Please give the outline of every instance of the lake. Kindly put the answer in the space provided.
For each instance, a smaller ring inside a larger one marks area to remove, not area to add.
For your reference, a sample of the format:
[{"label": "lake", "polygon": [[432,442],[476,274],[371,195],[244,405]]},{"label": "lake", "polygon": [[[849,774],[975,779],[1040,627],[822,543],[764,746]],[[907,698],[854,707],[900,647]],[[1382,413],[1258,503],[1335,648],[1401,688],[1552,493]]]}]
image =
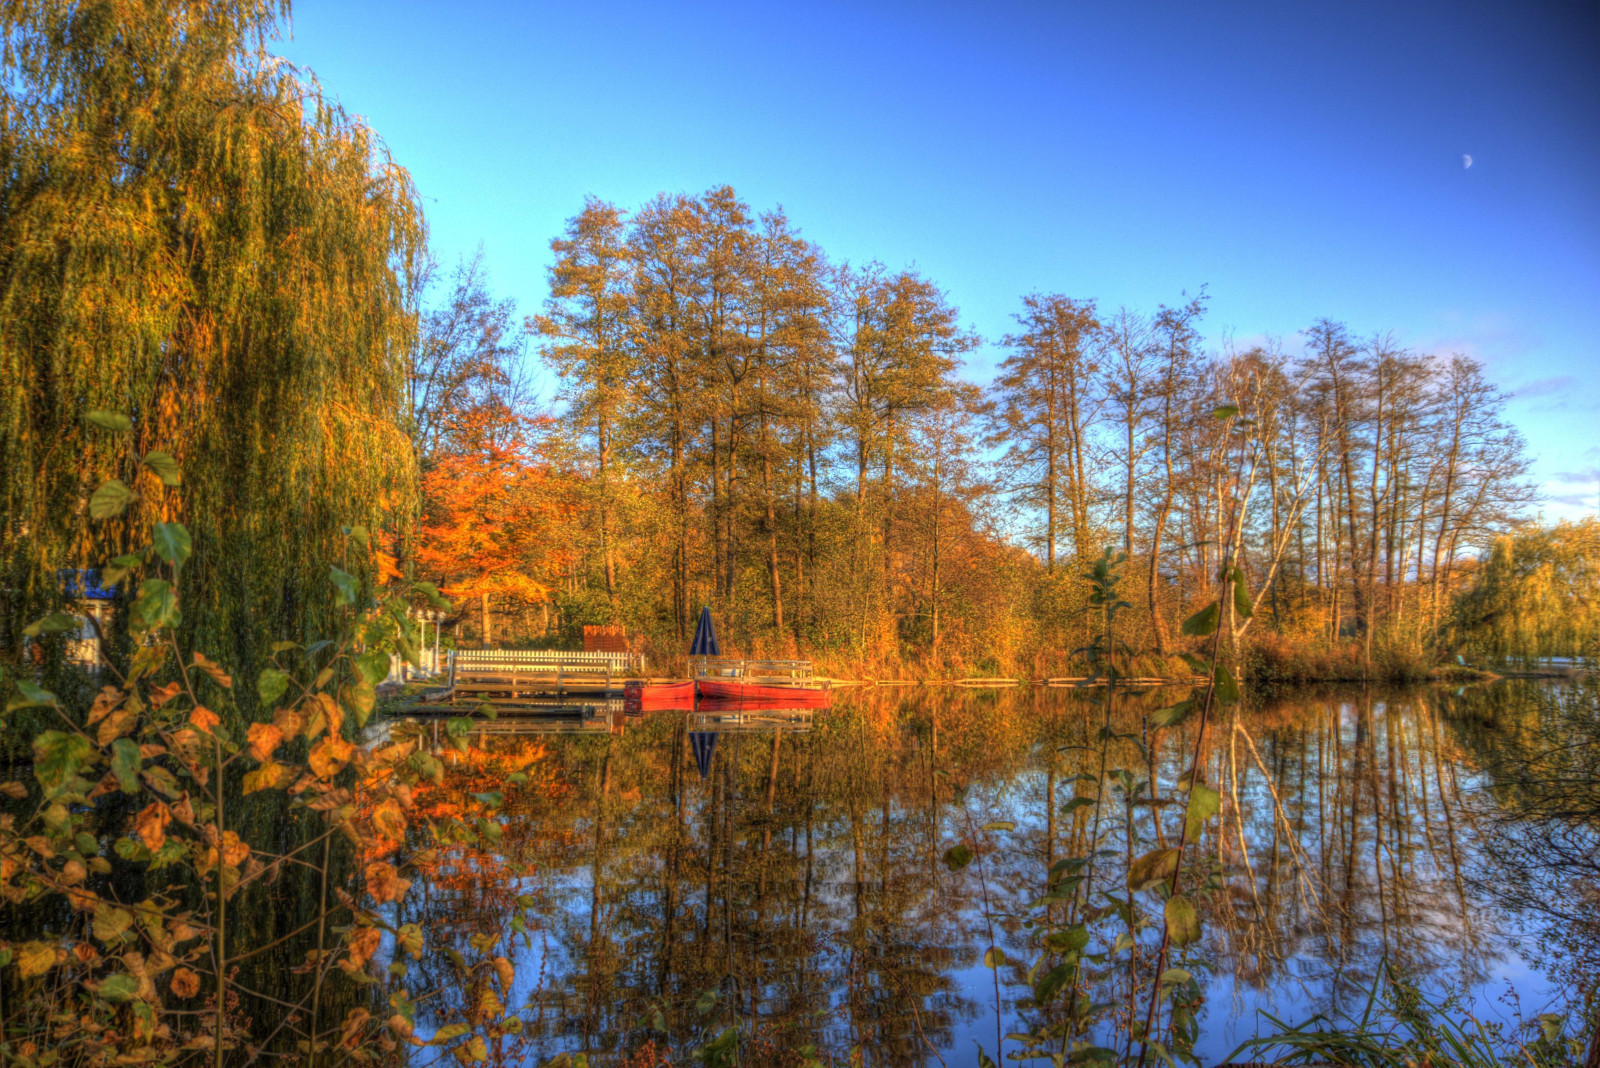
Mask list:
[{"label": "lake", "polygon": [[[1125,894],[1128,857],[1171,842],[1183,813],[1170,799],[1196,745],[1196,723],[1152,733],[1147,715],[1181,694],[1133,693],[1108,710],[1081,690],[980,690],[913,687],[842,690],[826,712],[709,717],[666,711],[623,721],[621,729],[549,733],[503,720],[475,736],[441,787],[418,796],[424,812],[467,815],[515,769],[531,781],[506,793],[498,848],[454,850],[428,864],[404,907],[430,934],[423,975],[448,973],[436,953],[523,913],[513,995],[526,1003],[523,1058],[534,1064],[561,1051],[588,1051],[592,1063],[651,1064],[652,1048],[682,1054],[736,1025],[746,1062],[805,1063],[779,1049],[871,1064],[977,1063],[976,1048],[1021,1050],[1013,1035],[1047,1023],[1027,979],[1043,925]],[[1212,1065],[1265,1025],[1263,1010],[1293,1023],[1323,1011],[1359,1011],[1384,961],[1437,996],[1459,995],[1461,1009],[1512,1028],[1564,1003],[1566,983],[1594,949],[1542,902],[1525,782],[1499,765],[1504,754],[1561,728],[1561,715],[1594,716],[1594,684],[1505,681],[1485,687],[1303,691],[1211,717],[1202,775],[1221,794],[1221,812],[1203,827],[1188,870],[1212,888],[1195,894],[1204,934],[1173,959],[1199,983],[1197,1056]],[[1129,1014],[1125,958],[1149,960],[1160,931],[1160,902],[1144,893],[1154,926],[1102,914],[1086,953],[1112,952],[1080,981],[1100,1015],[1094,1033],[1112,1047]],[[1040,900],[1089,851],[1097,830],[1102,852],[1071,900]],[[467,1009],[447,984],[427,1005],[435,1026]],[[966,844],[975,860],[950,864],[951,848]]]}]

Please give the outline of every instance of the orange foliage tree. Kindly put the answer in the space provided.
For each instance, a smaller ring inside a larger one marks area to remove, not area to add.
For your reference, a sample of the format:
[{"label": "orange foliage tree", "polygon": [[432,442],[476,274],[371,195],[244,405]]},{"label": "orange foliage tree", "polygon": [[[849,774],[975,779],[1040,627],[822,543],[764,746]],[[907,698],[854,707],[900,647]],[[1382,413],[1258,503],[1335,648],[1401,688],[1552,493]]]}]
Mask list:
[{"label": "orange foliage tree", "polygon": [[451,449],[436,456],[423,476],[424,513],[417,559],[419,564],[454,600],[476,599],[480,605],[483,641],[492,640],[491,615],[494,600],[535,603],[547,599],[552,579],[568,566],[572,540],[567,531],[573,513],[571,480],[556,471],[552,440],[546,433],[554,424],[550,417],[528,417],[497,401],[487,401],[465,413]]}]

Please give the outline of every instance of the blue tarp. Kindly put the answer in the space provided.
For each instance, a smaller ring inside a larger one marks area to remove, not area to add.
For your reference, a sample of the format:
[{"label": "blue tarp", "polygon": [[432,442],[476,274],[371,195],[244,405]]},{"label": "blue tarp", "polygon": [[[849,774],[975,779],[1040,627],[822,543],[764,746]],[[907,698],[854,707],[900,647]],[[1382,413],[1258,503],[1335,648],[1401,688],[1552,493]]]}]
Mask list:
[{"label": "blue tarp", "polygon": [[720,656],[720,649],[713,625],[709,607],[703,607],[689,652],[689,656]]},{"label": "blue tarp", "polygon": [[97,569],[60,569],[58,573],[63,595],[72,599],[101,600],[111,600],[114,596],[113,588],[101,586],[101,572]]},{"label": "blue tarp", "polygon": [[699,774],[703,781],[708,777],[711,766],[718,734],[717,732],[710,732],[690,731],[689,738]]}]

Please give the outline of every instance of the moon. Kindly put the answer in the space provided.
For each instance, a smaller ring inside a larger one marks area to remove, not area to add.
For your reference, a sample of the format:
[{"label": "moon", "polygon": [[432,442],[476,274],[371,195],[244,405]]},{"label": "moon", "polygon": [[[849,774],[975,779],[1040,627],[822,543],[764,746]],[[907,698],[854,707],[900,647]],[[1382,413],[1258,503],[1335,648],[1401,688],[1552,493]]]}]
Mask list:
[{"label": "moon", "polygon": [[1462,157],[1463,169],[1470,169],[1473,164],[1473,157],[1469,154],[1464,154]]}]

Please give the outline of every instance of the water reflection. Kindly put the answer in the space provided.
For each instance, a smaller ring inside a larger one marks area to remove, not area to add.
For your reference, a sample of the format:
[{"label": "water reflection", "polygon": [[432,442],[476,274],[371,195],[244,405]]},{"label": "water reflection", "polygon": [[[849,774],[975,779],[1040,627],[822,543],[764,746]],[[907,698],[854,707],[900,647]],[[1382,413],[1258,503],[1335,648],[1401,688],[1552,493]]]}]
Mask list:
[{"label": "water reflection", "polygon": [[[1182,731],[1150,732],[1144,714],[1163,703],[1159,693],[1132,698],[1115,712],[1107,770],[1156,780],[1153,797],[1112,792],[1093,805],[1103,710],[1068,691],[972,692],[906,690],[845,695],[830,711],[740,710],[605,717],[607,725],[549,733],[550,723],[489,723],[428,804],[464,807],[518,769],[532,778],[503,808],[504,837],[493,855],[463,855],[424,874],[409,906],[432,934],[421,967],[446,977],[439,955],[523,895],[535,918],[516,957],[516,995],[530,1006],[515,1055],[529,1060],[580,1049],[615,1064],[647,1045],[685,1051],[738,1022],[747,1063],[761,1063],[764,1050],[805,1048],[884,1065],[937,1063],[936,1051],[971,1063],[975,1038],[993,1055],[1000,1036],[1035,1022],[1025,970],[1040,954],[1029,918],[1055,860],[1084,850],[1096,827],[1163,841],[1160,814],[1194,740]],[[1256,1007],[1295,1018],[1362,995],[1383,959],[1440,987],[1465,988],[1491,1000],[1510,981],[1535,1013],[1552,988],[1514,949],[1526,915],[1509,909],[1477,867],[1509,823],[1485,752],[1499,732],[1526,731],[1553,689],[1521,687],[1462,692],[1330,693],[1237,713],[1213,726],[1203,760],[1224,804],[1197,847],[1221,875],[1218,890],[1202,902],[1207,932],[1192,961],[1205,984],[1200,1057],[1210,1063],[1256,1029]],[[982,863],[953,873],[939,859],[958,838],[989,843]],[[439,1023],[471,1011],[469,992],[445,991],[431,1006]],[[981,956],[991,942],[1006,949],[998,996]],[[1122,997],[1120,971],[1106,968],[1096,998]],[[1120,892],[1121,868],[1104,864],[1096,889]],[[1561,698],[1594,704],[1592,687]],[[977,829],[999,819],[1015,824],[1002,832]]]}]

